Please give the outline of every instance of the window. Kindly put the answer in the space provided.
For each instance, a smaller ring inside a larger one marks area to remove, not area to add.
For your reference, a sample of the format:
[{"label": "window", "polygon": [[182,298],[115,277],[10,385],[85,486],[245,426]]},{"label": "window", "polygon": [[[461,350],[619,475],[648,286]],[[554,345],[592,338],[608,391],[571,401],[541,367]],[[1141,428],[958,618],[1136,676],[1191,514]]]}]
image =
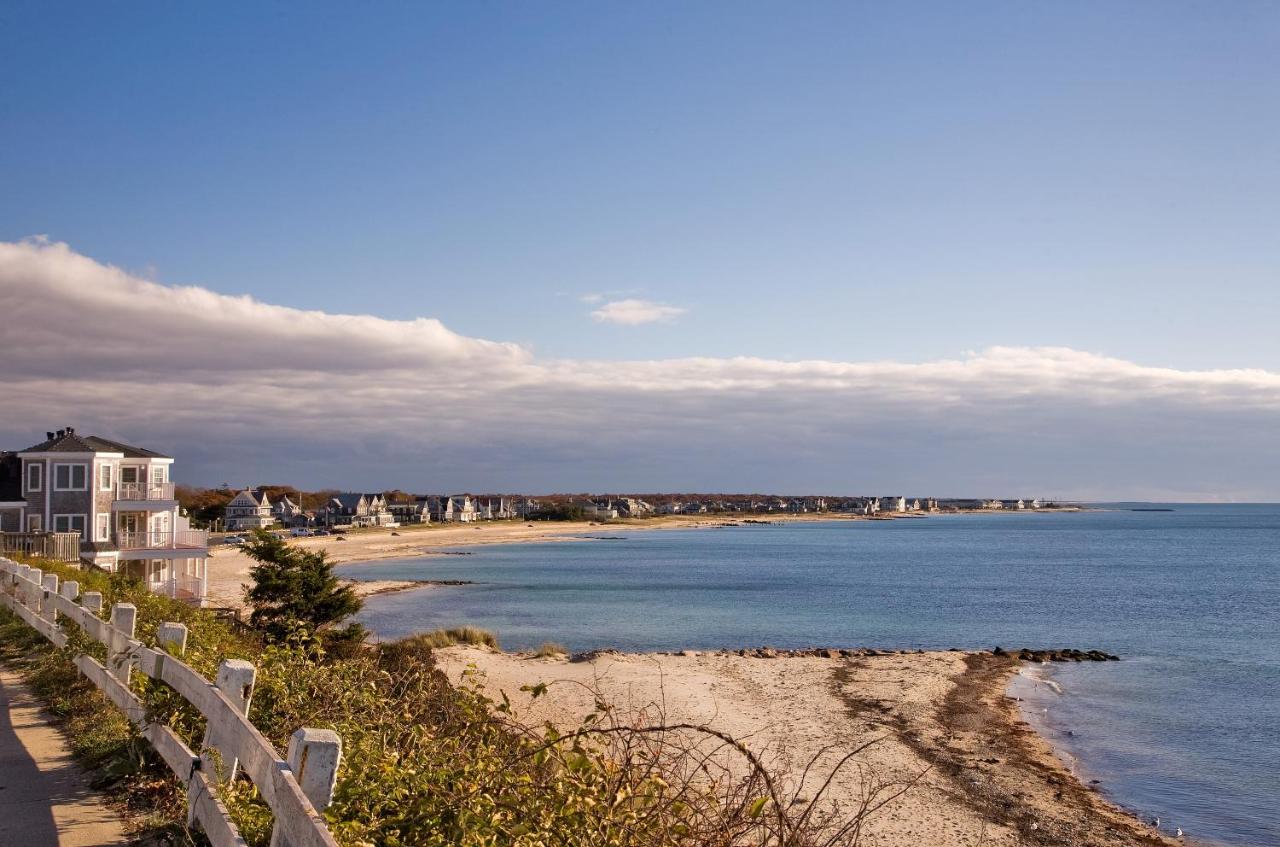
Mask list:
[{"label": "window", "polygon": [[135,484],[139,481],[138,476],[139,469],[135,466],[121,466],[120,481],[124,484]]},{"label": "window", "polygon": [[42,487],[42,477],[43,465],[36,463],[29,463],[27,466],[27,492],[40,491]]},{"label": "window", "polygon": [[86,515],[81,514],[61,514],[53,516],[53,528],[55,532],[78,532],[83,539],[85,530]]},{"label": "window", "polygon": [[165,467],[162,465],[157,465],[152,467],[152,484],[157,485],[163,484],[165,481]]},{"label": "window", "polygon": [[54,464],[54,491],[61,491],[72,490],[79,491],[87,490],[86,466],[82,464]]},{"label": "window", "polygon": [[27,520],[27,532],[42,532],[42,516],[38,515],[28,515]]},{"label": "window", "polygon": [[105,491],[111,491],[113,487],[112,483],[113,467],[111,464],[102,464],[99,466],[100,486],[100,490]]},{"label": "window", "polygon": [[104,542],[110,540],[110,515],[106,514],[99,514],[97,517],[97,529],[96,540]]}]

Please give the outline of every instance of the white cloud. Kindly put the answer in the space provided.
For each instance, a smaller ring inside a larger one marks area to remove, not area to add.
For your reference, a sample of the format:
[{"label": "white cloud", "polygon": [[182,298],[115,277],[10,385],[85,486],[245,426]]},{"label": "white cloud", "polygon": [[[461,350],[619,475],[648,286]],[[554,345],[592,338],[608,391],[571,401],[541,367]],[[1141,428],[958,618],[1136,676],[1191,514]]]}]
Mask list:
[{"label": "white cloud", "polygon": [[64,244],[30,241],[0,245],[0,447],[23,448],[50,429],[67,425],[176,452],[180,477],[207,482],[258,480],[355,487],[399,486],[416,490],[769,489],[795,492],[1111,496],[1195,491],[1205,496],[1280,498],[1280,448],[1273,435],[1280,418],[1280,374],[1256,369],[1192,371],[1153,367],[1067,348],[992,348],[930,363],[785,361],[746,357],[611,362],[537,358],[520,346],[460,336],[433,319],[395,320],[290,309],[198,288],[159,285],[77,254]]},{"label": "white cloud", "polygon": [[638,325],[668,320],[678,317],[686,312],[684,308],[642,299],[624,299],[606,303],[599,308],[591,312],[591,316],[598,322],[614,323],[624,325]]}]

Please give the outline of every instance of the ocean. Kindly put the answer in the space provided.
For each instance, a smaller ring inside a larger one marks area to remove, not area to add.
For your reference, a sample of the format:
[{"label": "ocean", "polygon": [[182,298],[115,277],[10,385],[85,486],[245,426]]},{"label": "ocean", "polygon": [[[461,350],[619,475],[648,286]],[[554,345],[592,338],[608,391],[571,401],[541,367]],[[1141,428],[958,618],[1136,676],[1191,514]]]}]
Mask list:
[{"label": "ocean", "polygon": [[509,650],[555,640],[575,651],[612,646],[625,651],[808,646],[947,649],[1046,647],[1096,648],[1121,655],[1121,662],[1034,666],[1014,686],[1027,711],[1081,772],[1120,805],[1202,840],[1232,845],[1280,845],[1280,505],[1170,505],[1170,512],[1139,512],[1119,503],[1088,512],[956,515],[889,521],[840,521],[622,533],[611,537],[607,525],[589,534],[607,539],[459,548],[465,555],[388,561],[339,568],[357,579],[462,579],[478,584],[370,597],[360,619],[383,638],[466,623],[494,630]]}]

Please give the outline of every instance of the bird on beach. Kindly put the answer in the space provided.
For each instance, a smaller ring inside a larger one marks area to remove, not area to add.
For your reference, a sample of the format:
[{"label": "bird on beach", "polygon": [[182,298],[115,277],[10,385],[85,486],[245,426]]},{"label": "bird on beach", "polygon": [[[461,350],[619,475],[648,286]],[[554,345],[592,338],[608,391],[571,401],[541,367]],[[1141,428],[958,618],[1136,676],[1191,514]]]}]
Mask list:
[{"label": "bird on beach", "polygon": [[1176,832],[1176,837],[1181,838],[1183,838],[1184,834],[1182,829],[1177,827]]},{"label": "bird on beach", "polygon": [[1160,827],[1160,819],[1157,815],[1154,820],[1152,824],[1154,828],[1159,829]]}]

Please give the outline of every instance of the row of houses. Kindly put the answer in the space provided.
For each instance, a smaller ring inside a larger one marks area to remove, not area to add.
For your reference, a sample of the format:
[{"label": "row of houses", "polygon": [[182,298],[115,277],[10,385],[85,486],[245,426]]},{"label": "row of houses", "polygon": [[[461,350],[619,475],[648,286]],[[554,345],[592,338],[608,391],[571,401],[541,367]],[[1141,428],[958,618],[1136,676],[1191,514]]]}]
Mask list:
[{"label": "row of houses", "polygon": [[15,544],[49,532],[78,537],[80,562],[113,573],[123,573],[138,578],[153,592],[202,605],[206,594],[207,532],[192,528],[175,495],[171,476],[174,459],[158,452],[97,436],[78,434],[72,426],[46,433],[46,440],[22,450],[0,452],[0,533]]},{"label": "row of houses", "polygon": [[655,515],[840,513],[866,515],[921,512],[1038,509],[1044,507],[1040,499],[945,499],[896,496],[866,497],[818,497],[664,496],[647,499],[633,496],[555,496],[539,500],[527,497],[455,495],[447,496],[425,496],[395,501],[380,493],[341,493],[316,510],[304,510],[285,495],[272,501],[263,489],[245,488],[225,507],[225,528],[231,532],[276,527],[394,527],[407,524],[446,523],[537,518],[555,514],[601,520],[650,517]]},{"label": "row of houses", "polygon": [[405,501],[394,501],[380,493],[345,492],[335,495],[317,509],[306,511],[284,494],[273,501],[263,489],[246,488],[234,497],[225,507],[224,526],[229,532],[280,527],[292,528],[309,527],[375,527],[392,528],[407,524],[442,523],[467,523],[476,521],[503,520],[527,517],[537,502],[526,498],[495,497],[481,498],[470,495],[424,496]]}]

